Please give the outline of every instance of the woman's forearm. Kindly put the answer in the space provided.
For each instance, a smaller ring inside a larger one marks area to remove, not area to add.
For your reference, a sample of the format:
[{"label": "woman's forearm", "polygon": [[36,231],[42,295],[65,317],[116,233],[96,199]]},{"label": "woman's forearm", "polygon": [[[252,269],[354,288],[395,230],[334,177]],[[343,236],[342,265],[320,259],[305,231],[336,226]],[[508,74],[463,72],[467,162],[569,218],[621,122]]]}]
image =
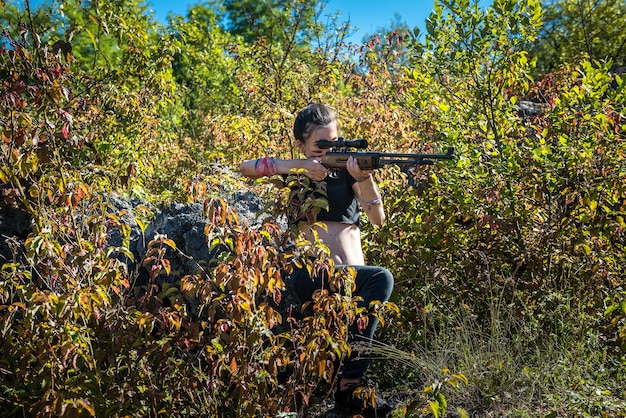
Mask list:
[{"label": "woman's forearm", "polygon": [[[296,169],[305,168],[307,160],[301,159],[284,160],[278,159],[272,159],[264,164],[273,164],[273,170],[268,170],[264,168],[262,159],[255,160],[248,160],[241,162],[239,167],[242,174],[243,175],[250,178],[258,178],[266,176],[270,176],[273,174],[289,174],[292,169]],[[261,163],[261,168],[258,167]]]},{"label": "woman's forearm", "polygon": [[383,206],[382,197],[375,183],[371,174],[370,175],[360,179],[357,181],[358,189],[357,196],[364,211],[371,223],[375,225],[381,225],[385,218],[385,214]]}]

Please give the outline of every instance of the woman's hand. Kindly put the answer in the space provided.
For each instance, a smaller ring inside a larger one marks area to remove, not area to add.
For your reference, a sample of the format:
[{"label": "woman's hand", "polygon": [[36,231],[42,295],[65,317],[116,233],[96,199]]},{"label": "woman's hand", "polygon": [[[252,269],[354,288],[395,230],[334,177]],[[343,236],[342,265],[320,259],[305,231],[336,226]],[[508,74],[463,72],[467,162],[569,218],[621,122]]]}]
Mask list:
[{"label": "woman's hand", "polygon": [[311,179],[315,181],[322,181],[332,172],[325,167],[325,166],[321,164],[321,159],[317,157],[313,157],[307,159],[305,163],[306,175]]},{"label": "woman's hand", "polygon": [[370,178],[374,170],[362,170],[359,166],[358,161],[354,156],[350,156],[346,163],[346,167],[348,171],[356,180],[360,182],[366,180]]},{"label": "woman's hand", "polygon": [[354,192],[360,202],[362,207],[370,222],[375,225],[381,225],[385,218],[385,214],[382,202],[382,198],[374,181],[373,175],[373,170],[363,170],[359,167],[357,158],[350,156],[347,161],[346,166],[349,172],[357,181],[353,186]]}]

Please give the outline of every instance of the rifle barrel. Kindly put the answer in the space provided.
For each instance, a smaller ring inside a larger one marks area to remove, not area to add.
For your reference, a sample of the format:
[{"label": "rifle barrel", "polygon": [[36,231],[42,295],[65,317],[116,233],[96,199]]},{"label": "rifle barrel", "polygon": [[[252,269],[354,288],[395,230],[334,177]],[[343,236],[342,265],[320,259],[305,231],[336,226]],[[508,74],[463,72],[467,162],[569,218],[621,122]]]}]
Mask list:
[{"label": "rifle barrel", "polygon": [[450,160],[454,158],[454,148],[450,147],[445,154],[402,153],[366,152],[348,152],[344,151],[340,152],[330,152],[322,158],[322,163],[331,168],[344,168],[349,157],[354,156],[359,161],[359,165],[364,169],[374,169],[387,164],[402,164],[425,165],[432,165],[436,159],[443,159]]},{"label": "rifle barrel", "polygon": [[381,158],[387,158],[385,157],[394,158],[403,158],[416,160],[419,159],[452,159],[454,158],[453,154],[449,153],[443,154],[414,154],[406,153],[408,154],[396,153],[380,153]]},{"label": "rifle barrel", "polygon": [[434,164],[433,160],[425,158],[401,159],[392,159],[382,158],[378,161],[380,166],[391,164],[395,164],[400,165],[404,164],[413,165],[429,165]]}]

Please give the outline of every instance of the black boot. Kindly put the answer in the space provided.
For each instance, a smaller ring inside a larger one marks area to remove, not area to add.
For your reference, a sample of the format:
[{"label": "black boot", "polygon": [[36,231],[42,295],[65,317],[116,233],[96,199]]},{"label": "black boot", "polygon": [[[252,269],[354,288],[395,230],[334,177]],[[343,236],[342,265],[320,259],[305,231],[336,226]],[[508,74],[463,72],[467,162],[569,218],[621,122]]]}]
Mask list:
[{"label": "black boot", "polygon": [[348,384],[347,388],[343,390],[337,388],[335,394],[335,409],[337,412],[347,416],[360,415],[366,418],[372,418],[387,417],[393,410],[386,400],[376,393],[376,385],[370,380],[364,378],[358,382]]}]

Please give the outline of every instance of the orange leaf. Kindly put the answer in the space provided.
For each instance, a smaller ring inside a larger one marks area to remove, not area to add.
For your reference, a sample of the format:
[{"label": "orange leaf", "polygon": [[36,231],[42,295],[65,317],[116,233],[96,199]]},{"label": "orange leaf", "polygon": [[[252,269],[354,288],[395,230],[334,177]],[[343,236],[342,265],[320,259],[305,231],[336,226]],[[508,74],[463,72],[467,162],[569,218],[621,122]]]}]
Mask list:
[{"label": "orange leaf", "polygon": [[321,376],[325,376],[326,366],[325,362],[321,361],[318,364],[318,375]]},{"label": "orange leaf", "polygon": [[170,275],[171,269],[170,261],[167,259],[162,259],[161,261],[161,265],[162,265],[167,275]]}]

